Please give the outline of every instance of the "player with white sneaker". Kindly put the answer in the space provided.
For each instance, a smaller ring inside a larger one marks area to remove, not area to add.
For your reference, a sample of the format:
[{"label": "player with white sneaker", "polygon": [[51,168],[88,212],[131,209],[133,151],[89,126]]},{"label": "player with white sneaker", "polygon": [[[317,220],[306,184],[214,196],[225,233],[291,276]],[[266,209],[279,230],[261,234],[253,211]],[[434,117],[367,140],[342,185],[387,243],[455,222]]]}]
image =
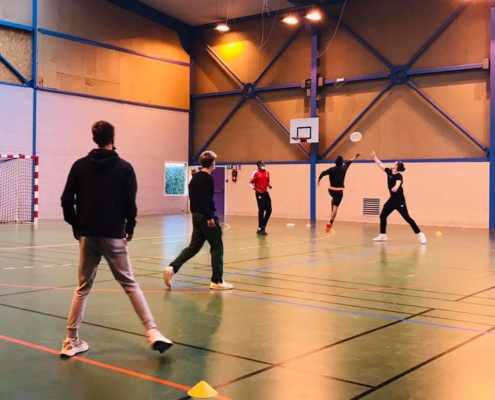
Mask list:
[{"label": "player with white sneaker", "polygon": [[115,152],[114,141],[115,136],[114,127],[106,121],[99,121],[92,127],[93,139],[98,146],[85,157],[75,162],[70,171],[61,201],[65,221],[72,226],[73,234],[80,244],[80,259],[78,269],[78,286],[74,293],[68,319],[66,339],[62,343],[61,355],[71,357],[88,350],[88,344],[79,338],[79,328],[83,318],[87,301],[96,276],[98,267],[103,256],[108,263],[109,267],[115,278],[125,291],[146,330],[146,336],[153,349],[162,353],[174,344],[160,333],[141,289],[134,277],[127,247],[127,243],[132,240],[136,223],[137,210],[136,203],[137,182],[133,167]]},{"label": "player with white sneaker", "polygon": [[381,161],[377,158],[376,154],[373,150],[371,154],[376,164],[387,174],[388,180],[388,188],[390,192],[390,198],[384,205],[380,217],[380,235],[373,240],[379,242],[385,241],[388,239],[386,234],[387,220],[388,216],[394,211],[398,211],[405,221],[409,223],[414,232],[418,235],[418,238],[423,245],[427,242],[426,237],[421,231],[414,220],[409,215],[403,188],[403,178],[401,172],[405,171],[404,163],[400,161],[395,162],[392,168],[386,168]]},{"label": "player with white sneaker", "polygon": [[185,263],[197,254],[201,249],[207,240],[211,247],[211,259],[212,273],[210,285],[210,289],[215,290],[229,290],[233,288],[233,285],[228,283],[223,280],[223,257],[224,253],[222,235],[222,230],[219,220],[215,214],[216,210],[214,199],[214,180],[211,174],[215,167],[215,163],[217,155],[211,151],[206,151],[201,154],[199,160],[202,166],[202,170],[194,174],[189,184],[190,209],[192,214],[193,230],[190,243],[168,267],[164,268],[163,273],[164,283],[170,288],[172,284],[173,277]]}]

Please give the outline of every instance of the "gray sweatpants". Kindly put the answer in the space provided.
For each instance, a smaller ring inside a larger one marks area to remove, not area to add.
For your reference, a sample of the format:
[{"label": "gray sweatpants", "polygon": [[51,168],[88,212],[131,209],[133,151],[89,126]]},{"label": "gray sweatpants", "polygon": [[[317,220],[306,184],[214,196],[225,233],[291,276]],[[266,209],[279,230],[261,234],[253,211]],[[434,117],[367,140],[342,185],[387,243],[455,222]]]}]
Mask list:
[{"label": "gray sweatpants", "polygon": [[78,330],[84,315],[85,308],[87,300],[95,279],[99,263],[100,263],[102,256],[106,259],[113,275],[123,288],[129,297],[134,308],[146,329],[147,330],[156,328],[155,322],[139,284],[135,281],[127,248],[127,243],[125,239],[111,239],[91,237],[82,237],[80,240],[80,257],[78,270],[79,280],[79,284],[74,293],[68,320],[68,330],[67,337],[72,338],[78,338]]}]

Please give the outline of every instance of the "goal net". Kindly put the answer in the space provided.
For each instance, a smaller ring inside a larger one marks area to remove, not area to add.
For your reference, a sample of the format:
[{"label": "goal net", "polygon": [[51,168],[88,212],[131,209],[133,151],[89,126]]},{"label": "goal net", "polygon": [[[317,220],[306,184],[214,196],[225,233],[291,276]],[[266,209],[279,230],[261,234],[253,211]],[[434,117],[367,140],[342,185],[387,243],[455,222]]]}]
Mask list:
[{"label": "goal net", "polygon": [[38,219],[38,156],[12,155],[4,155],[0,154],[0,224],[13,223],[37,223]]}]

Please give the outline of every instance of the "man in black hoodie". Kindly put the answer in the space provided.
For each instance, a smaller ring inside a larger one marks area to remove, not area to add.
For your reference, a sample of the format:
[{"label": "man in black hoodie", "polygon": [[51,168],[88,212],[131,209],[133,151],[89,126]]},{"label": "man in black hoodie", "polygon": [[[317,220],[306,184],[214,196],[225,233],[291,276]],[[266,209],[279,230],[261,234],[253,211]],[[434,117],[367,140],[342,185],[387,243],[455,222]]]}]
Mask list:
[{"label": "man in black hoodie", "polygon": [[106,121],[99,121],[92,126],[93,141],[98,145],[98,149],[92,150],[87,156],[76,161],[71,168],[61,200],[65,221],[72,226],[74,236],[80,243],[80,260],[78,270],[79,284],[74,294],[68,320],[67,336],[62,345],[61,355],[72,357],[77,354],[88,350],[88,344],[79,338],[78,332],[84,313],[86,303],[97,273],[97,269],[102,257],[106,259],[115,278],[121,285],[130,299],[146,330],[146,335],[153,349],[162,353],[172,346],[172,342],[161,334],[158,330],[153,317],[138,283],[135,281],[127,249],[127,242],[132,240],[136,223],[137,210],[136,203],[137,182],[133,167],[115,153],[114,140],[114,127]]}]

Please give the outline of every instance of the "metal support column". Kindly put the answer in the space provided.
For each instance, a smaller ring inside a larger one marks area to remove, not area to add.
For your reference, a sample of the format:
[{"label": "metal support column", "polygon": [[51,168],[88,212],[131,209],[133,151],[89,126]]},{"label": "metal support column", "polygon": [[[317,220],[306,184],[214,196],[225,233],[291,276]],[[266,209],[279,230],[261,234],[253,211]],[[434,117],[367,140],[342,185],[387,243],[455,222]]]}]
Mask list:
[{"label": "metal support column", "polygon": [[[318,117],[318,70],[319,60],[318,56],[319,44],[319,38],[317,32],[312,32],[311,39],[311,77],[310,100],[310,107],[311,117],[314,118]],[[316,221],[316,165],[319,152],[319,143],[312,143],[310,151],[310,219],[312,222]]]},{"label": "metal support column", "polygon": [[[490,22],[490,147],[492,147],[495,142],[495,1],[491,0],[490,3],[491,8],[490,13],[491,17]],[[490,151],[489,154],[489,229],[495,229],[495,151]]]},{"label": "metal support column", "polygon": [[[32,119],[32,150],[31,155],[36,156],[37,154],[37,96],[38,74],[38,0],[32,0],[32,29],[33,34],[32,41],[32,78],[31,83],[33,90]],[[37,196],[36,183],[37,174],[35,165],[33,163],[32,172],[32,185],[33,189],[32,194],[32,206],[31,211],[32,215],[32,219],[36,224],[37,219],[35,219],[35,205],[38,200]]]}]

